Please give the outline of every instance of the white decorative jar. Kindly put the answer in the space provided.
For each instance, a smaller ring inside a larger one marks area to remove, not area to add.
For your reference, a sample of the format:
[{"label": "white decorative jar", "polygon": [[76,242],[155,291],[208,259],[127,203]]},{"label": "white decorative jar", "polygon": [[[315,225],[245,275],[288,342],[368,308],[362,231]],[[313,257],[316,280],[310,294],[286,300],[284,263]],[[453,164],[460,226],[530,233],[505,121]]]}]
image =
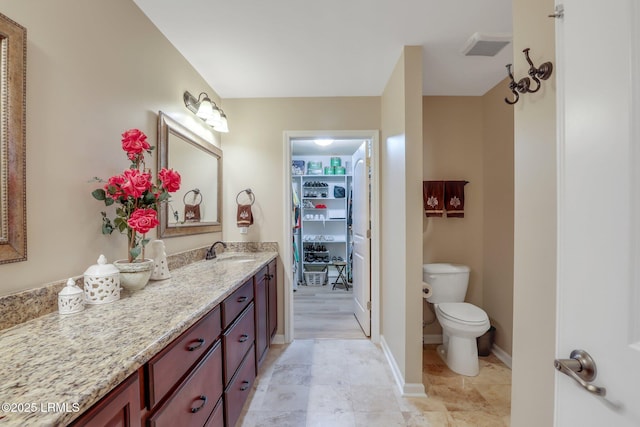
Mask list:
[{"label": "white decorative jar", "polygon": [[58,293],[58,306],[60,314],[72,314],[84,310],[84,298],[83,291],[78,287],[73,279],[69,278],[65,287]]},{"label": "white decorative jar", "polygon": [[151,257],[154,261],[154,269],[150,278],[152,280],[163,280],[167,279],[171,277],[168,266],[166,252],[164,242],[161,240],[155,240],[150,243],[150,247]]},{"label": "white decorative jar", "polygon": [[120,299],[120,271],[112,264],[107,264],[107,260],[104,255],[100,255],[96,264],[89,267],[84,274],[84,295],[87,304],[103,304],[112,302]]}]

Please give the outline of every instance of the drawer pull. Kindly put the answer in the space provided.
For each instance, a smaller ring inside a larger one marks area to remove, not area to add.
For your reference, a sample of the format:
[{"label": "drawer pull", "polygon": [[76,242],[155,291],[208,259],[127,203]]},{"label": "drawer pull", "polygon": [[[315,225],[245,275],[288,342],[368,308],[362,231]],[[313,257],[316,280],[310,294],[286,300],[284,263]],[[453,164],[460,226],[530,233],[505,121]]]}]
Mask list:
[{"label": "drawer pull", "polygon": [[203,403],[199,406],[194,408],[195,407],[190,407],[191,413],[196,413],[205,406],[207,399],[207,397],[203,395],[200,395],[197,400],[201,400],[202,402]]},{"label": "drawer pull", "polygon": [[238,303],[241,303],[247,301],[248,297],[246,296],[240,296],[237,300]]},{"label": "drawer pull", "polygon": [[198,338],[194,340],[199,344],[187,346],[187,350],[190,351],[194,351],[200,348],[204,345],[205,341],[206,340],[202,338]]},{"label": "drawer pull", "polygon": [[250,385],[250,382],[245,380],[246,381],[242,381],[242,386],[240,387],[240,391],[244,391],[248,389]]},{"label": "drawer pull", "polygon": [[248,340],[249,336],[246,334],[242,334],[239,339],[238,341],[241,342],[245,342]]}]

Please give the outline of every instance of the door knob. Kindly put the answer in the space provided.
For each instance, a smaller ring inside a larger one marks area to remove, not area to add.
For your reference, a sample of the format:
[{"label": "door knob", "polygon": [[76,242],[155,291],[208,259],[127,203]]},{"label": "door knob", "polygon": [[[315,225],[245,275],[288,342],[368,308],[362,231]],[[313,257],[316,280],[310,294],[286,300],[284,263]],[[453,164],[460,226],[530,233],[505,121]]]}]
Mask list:
[{"label": "door knob", "polygon": [[570,355],[570,359],[555,359],[554,366],[557,370],[572,378],[588,391],[599,396],[606,396],[606,389],[603,387],[599,387],[589,383],[597,377],[597,372],[596,365],[592,357],[585,350],[573,350]]}]

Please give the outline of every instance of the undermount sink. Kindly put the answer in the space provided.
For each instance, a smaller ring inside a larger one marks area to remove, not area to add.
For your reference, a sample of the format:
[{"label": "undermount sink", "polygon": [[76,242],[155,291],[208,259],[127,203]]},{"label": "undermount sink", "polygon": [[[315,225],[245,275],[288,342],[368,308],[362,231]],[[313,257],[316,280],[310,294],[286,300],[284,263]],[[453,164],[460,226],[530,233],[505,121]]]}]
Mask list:
[{"label": "undermount sink", "polygon": [[220,262],[236,262],[240,263],[245,262],[250,262],[255,260],[254,257],[246,255],[232,255],[226,256],[222,255],[222,256],[217,257],[217,261]]}]

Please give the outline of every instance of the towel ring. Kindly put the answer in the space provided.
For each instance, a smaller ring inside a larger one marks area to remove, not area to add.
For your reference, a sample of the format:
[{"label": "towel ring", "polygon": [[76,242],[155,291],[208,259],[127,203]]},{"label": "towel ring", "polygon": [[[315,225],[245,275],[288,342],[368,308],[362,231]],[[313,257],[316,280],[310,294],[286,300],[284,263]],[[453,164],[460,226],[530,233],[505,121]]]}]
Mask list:
[{"label": "towel ring", "polygon": [[250,188],[248,188],[246,189],[241,191],[237,194],[236,199],[236,203],[239,205],[241,205],[239,198],[242,193],[247,193],[248,196],[250,200],[250,205],[253,205],[255,201],[255,196],[253,192]]},{"label": "towel ring", "polygon": [[[194,193],[193,200],[193,204],[196,205],[200,205],[203,199],[202,193],[201,193],[199,189],[195,188],[195,189],[188,191],[183,197],[183,202],[186,206],[187,204],[186,200],[187,196],[191,193]],[[199,195],[200,199],[199,200],[196,204],[196,199]]]}]

